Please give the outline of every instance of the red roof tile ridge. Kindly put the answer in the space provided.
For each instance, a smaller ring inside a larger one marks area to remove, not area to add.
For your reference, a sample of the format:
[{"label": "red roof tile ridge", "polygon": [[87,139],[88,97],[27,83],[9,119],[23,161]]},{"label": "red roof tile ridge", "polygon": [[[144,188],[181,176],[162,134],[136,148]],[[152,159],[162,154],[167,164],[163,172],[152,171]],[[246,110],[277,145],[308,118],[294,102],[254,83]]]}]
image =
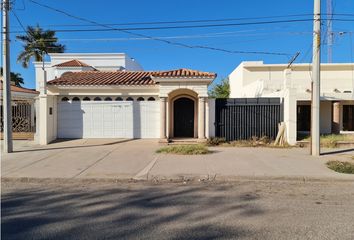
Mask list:
[{"label": "red roof tile ridge", "polygon": [[68,61],[67,61],[54,65],[56,67],[89,67],[91,66],[77,59],[73,59]]}]

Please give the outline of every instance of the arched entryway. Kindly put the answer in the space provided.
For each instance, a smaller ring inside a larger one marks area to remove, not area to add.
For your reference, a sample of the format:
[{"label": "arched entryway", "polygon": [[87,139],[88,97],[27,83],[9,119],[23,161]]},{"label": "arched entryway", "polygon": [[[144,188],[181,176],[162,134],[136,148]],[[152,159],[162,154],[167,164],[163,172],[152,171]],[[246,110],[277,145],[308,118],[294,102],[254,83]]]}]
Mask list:
[{"label": "arched entryway", "polygon": [[198,95],[195,91],[188,89],[178,89],[169,93],[168,98],[168,120],[167,118],[168,126],[168,138],[198,138]]},{"label": "arched entryway", "polygon": [[193,138],[194,136],[195,122],[195,101],[190,98],[186,97],[180,97],[173,102],[173,121],[174,125],[173,130],[173,136],[177,138]]}]

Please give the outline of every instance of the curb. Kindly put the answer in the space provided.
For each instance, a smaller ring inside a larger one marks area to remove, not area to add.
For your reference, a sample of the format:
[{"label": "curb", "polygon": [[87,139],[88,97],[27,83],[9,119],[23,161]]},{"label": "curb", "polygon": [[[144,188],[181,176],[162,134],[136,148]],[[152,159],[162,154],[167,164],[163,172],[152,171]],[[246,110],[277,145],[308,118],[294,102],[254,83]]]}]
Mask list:
[{"label": "curb", "polygon": [[2,183],[20,182],[21,183],[41,183],[56,184],[83,183],[87,184],[102,183],[133,184],[138,183],[207,183],[227,183],[238,182],[261,181],[273,181],[296,182],[304,182],[302,183],[311,182],[350,182],[354,183],[354,179],[344,178],[312,178],[300,176],[288,177],[257,176],[237,176],[195,175],[176,175],[167,177],[165,176],[153,175],[149,175],[148,179],[143,180],[130,178],[115,179],[109,178],[84,178],[80,179],[64,178],[29,178],[23,177],[19,178],[11,177],[5,177],[1,178]]}]

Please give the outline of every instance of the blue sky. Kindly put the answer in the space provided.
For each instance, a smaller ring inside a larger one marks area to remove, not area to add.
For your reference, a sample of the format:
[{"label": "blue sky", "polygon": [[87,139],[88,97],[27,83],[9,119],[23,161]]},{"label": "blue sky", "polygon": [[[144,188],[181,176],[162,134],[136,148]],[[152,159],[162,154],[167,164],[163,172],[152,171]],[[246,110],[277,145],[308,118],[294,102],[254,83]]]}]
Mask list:
[{"label": "blue sky", "polygon": [[[306,0],[287,1],[281,0],[250,0],[246,1],[234,0],[180,0],[176,1],[156,0],[132,0],[128,1],[112,0],[36,0],[53,7],[64,10],[74,15],[87,18],[102,23],[118,23],[193,20],[274,16],[298,14],[311,14],[313,10],[313,0]],[[218,73],[218,81],[228,75],[241,61],[262,60],[268,63],[283,63],[288,62],[289,58],[285,56],[250,54],[233,54],[202,49],[189,49],[150,40],[132,40],[133,36],[114,31],[115,32],[75,32],[57,33],[58,37],[67,48],[66,52],[125,52],[139,61],[146,70],[160,70],[180,68],[190,68]],[[297,62],[309,62],[311,58],[312,30],[312,22],[303,22],[299,23],[287,23],[268,25],[235,26],[189,29],[147,30],[137,32],[156,37],[174,37],[169,40],[190,45],[200,45],[220,48],[237,51],[254,51],[283,52],[293,54],[299,51],[300,55]],[[21,21],[25,26],[38,24],[44,28],[59,29],[82,29],[91,27],[78,26],[74,27],[54,26],[49,25],[86,24],[68,17],[33,4],[27,0],[16,0],[14,8]],[[336,35],[335,40],[333,62],[353,62],[353,34]],[[27,69],[16,63],[16,57],[22,49],[22,45],[14,39],[16,34],[11,34],[11,65],[12,71],[21,73],[25,80],[25,87],[34,88],[34,73],[32,65]],[[354,14],[354,0],[333,0],[334,13],[345,13]],[[333,22],[333,28],[335,32],[345,31],[354,32],[354,22]],[[12,13],[11,16],[12,31],[22,31]],[[323,48],[322,60],[326,63],[326,47]],[[327,9],[323,0],[323,12]],[[346,19],[354,19],[352,15]],[[247,22],[260,20],[244,20]]]}]

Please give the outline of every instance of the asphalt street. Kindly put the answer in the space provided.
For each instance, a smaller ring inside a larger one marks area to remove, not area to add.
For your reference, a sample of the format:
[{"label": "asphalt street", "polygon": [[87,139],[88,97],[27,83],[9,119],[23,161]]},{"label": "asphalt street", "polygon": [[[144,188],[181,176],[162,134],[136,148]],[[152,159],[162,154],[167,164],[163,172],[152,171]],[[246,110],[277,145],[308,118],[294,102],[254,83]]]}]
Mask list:
[{"label": "asphalt street", "polygon": [[185,182],[175,183],[131,182],[62,180],[62,182],[47,180],[25,182],[21,180],[2,180],[2,239],[148,239],[322,239],[335,239],[348,240],[354,238],[354,182],[344,181],[339,182],[327,181],[317,182],[268,180],[270,181],[242,181],[222,183],[206,182]]}]

